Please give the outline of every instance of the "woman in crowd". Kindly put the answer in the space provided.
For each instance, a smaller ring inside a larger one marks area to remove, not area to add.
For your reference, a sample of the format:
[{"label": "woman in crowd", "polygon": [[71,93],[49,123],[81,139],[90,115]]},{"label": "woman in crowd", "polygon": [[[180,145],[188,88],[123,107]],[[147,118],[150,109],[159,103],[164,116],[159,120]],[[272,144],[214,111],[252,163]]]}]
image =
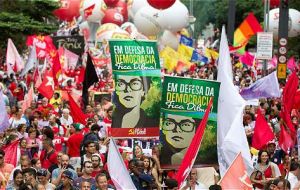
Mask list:
[{"label": "woman in crowd", "polygon": [[140,145],[136,144],[134,147],[134,151],[133,156],[134,158],[140,160],[143,155],[143,151]]},{"label": "woman in crowd", "polygon": [[40,159],[36,158],[33,158],[31,161],[31,165],[37,172],[40,168],[41,170],[41,164]]},{"label": "woman in crowd", "polygon": [[275,170],[273,165],[271,165],[269,159],[268,152],[264,150],[260,150],[258,154],[258,157],[257,164],[256,164],[254,172],[251,174],[250,178],[252,183],[256,190],[257,189],[264,189],[268,183],[276,178]]},{"label": "woman in crowd", "polygon": [[23,183],[24,182],[22,171],[20,169],[16,169],[13,174],[13,183],[8,185],[7,184],[6,190],[18,190]]},{"label": "woman in crowd", "polygon": [[37,132],[35,128],[31,127],[32,128],[29,128],[28,132],[29,134],[27,140],[26,138],[27,142],[27,149],[30,151],[31,157],[32,158],[37,155],[39,151],[40,141],[37,137]]}]

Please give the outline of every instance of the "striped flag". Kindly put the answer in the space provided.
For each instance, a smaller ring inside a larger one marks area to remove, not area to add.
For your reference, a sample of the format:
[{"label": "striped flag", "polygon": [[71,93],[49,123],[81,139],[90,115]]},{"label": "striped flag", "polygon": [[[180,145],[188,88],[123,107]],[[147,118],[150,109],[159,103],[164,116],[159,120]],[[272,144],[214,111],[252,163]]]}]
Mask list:
[{"label": "striped flag", "polygon": [[234,47],[239,47],[239,49],[237,52],[241,54],[244,54],[245,50],[246,49],[244,49],[250,38],[258,32],[262,32],[263,31],[261,26],[260,25],[260,24],[252,12],[251,12],[236,30],[235,29],[234,36]]}]

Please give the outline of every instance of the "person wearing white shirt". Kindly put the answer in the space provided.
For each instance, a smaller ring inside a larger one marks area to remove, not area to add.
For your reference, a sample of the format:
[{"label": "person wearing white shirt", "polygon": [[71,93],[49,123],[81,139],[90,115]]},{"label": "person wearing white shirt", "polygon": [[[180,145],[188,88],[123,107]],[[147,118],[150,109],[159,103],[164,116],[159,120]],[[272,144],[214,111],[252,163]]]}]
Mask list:
[{"label": "person wearing white shirt", "polygon": [[208,190],[208,188],[203,184],[197,181],[198,176],[197,171],[197,169],[195,168],[193,168],[190,173],[188,177],[187,181],[184,182],[182,186],[181,190]]},{"label": "person wearing white shirt", "polygon": [[62,112],[62,117],[60,119],[61,125],[66,126],[64,127],[71,126],[73,124],[73,120],[71,116],[70,117],[70,113],[69,109],[63,109]]},{"label": "person wearing white shirt", "polygon": [[299,163],[298,163],[294,161],[292,161],[290,166],[290,170],[287,174],[287,179],[290,183],[291,185],[291,189],[295,189],[294,188],[298,181],[298,177],[296,177],[300,175],[300,170],[299,166],[300,167]]}]

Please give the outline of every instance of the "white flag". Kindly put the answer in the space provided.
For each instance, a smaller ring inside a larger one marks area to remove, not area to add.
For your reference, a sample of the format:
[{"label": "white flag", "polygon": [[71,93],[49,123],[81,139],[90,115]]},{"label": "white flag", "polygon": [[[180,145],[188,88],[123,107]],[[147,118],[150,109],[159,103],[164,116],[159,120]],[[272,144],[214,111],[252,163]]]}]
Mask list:
[{"label": "white flag", "polygon": [[112,139],[111,139],[109,144],[108,159],[107,163],[110,176],[115,186],[118,190],[136,190],[136,188],[132,181],[132,180],[122,158],[119,152],[116,144],[114,140]]},{"label": "white flag", "polygon": [[7,72],[9,76],[12,73],[19,72],[24,68],[24,64],[22,59],[17,50],[12,40],[9,37],[8,42],[6,56]]},{"label": "white flag", "polygon": [[32,69],[36,64],[37,66],[37,62],[36,47],[34,46],[32,46],[30,52],[27,62],[25,66],[20,75],[21,76],[23,76],[28,73],[28,71]]},{"label": "white flag", "polygon": [[250,152],[247,140],[242,121],[242,117],[243,111],[245,105],[245,101],[240,95],[233,83],[232,67],[229,50],[227,39],[224,26],[223,25],[220,47],[218,66],[218,81],[221,82],[218,104],[217,132],[218,155],[219,165],[221,176],[223,176],[226,170],[232,162],[238,153],[241,152],[246,166],[249,173],[252,169],[252,166]]}]

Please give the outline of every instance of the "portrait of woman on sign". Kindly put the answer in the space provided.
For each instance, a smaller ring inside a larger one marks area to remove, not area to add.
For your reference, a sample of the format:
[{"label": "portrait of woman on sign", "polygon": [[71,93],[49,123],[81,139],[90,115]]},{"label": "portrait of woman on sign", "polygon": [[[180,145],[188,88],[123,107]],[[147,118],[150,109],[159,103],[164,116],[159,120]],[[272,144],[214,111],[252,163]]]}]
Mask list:
[{"label": "portrait of woman on sign", "polygon": [[162,121],[161,132],[162,150],[161,161],[163,165],[180,165],[183,158],[196,132],[196,127],[200,124],[200,119],[196,119],[191,117],[184,116],[171,114],[165,114]]},{"label": "portrait of woman on sign", "polygon": [[125,75],[118,75],[115,81],[115,92],[114,97],[115,108],[113,113],[112,122],[112,128],[137,128],[158,127],[159,125],[159,118],[153,118],[148,116],[145,111],[141,106],[145,99],[151,85],[150,77],[133,76]]}]

